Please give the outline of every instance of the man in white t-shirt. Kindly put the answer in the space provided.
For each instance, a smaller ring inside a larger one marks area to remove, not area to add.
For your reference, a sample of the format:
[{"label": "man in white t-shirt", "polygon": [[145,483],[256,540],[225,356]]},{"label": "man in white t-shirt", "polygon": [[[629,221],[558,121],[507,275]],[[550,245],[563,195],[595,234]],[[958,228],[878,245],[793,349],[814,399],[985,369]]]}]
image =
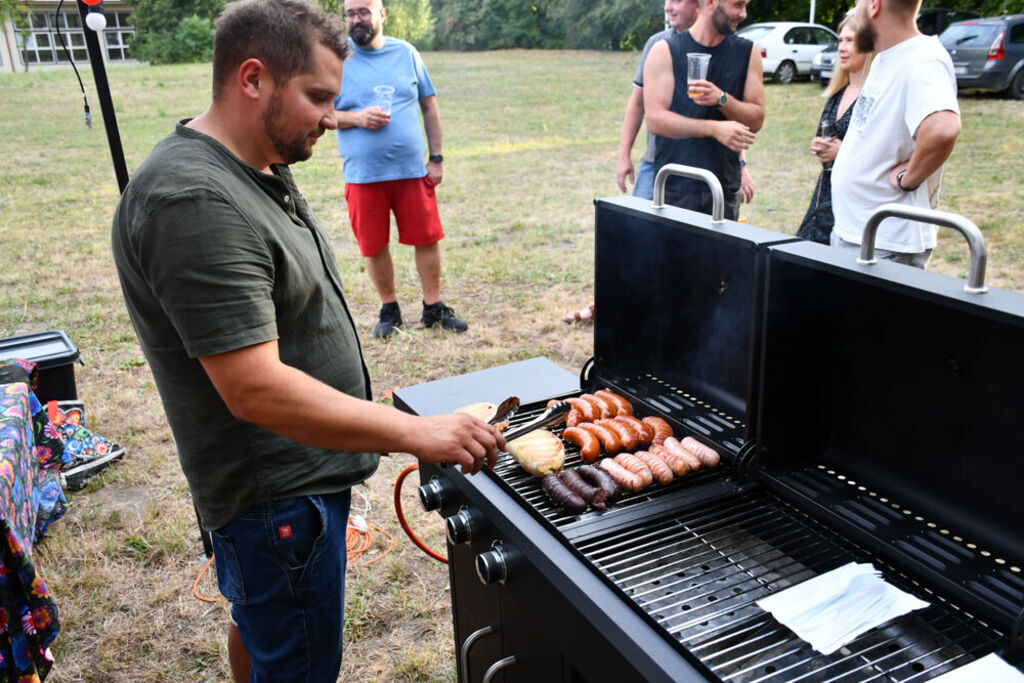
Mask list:
[{"label": "man in white t-shirt", "polygon": [[[878,51],[852,115],[850,126],[831,171],[835,225],[831,238],[831,245],[858,252],[863,230],[871,215],[884,203],[897,203],[920,208],[930,208],[929,185],[936,184],[961,130],[953,65],[947,52],[935,37],[921,35],[914,22],[922,0],[858,0],[855,11],[860,27],[857,38],[860,51]],[[877,257],[923,268],[936,244],[936,226],[906,219],[887,218],[880,224],[875,243]]]}]

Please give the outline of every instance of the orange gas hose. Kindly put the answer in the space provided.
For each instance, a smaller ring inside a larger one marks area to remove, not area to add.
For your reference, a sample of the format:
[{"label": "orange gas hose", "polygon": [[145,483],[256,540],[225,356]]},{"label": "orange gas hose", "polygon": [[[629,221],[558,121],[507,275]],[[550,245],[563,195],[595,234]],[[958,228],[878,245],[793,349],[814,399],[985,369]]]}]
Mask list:
[{"label": "orange gas hose", "polygon": [[396,480],[394,492],[394,505],[397,518],[402,528],[413,543],[431,557],[439,561],[448,564],[448,558],[431,549],[416,536],[409,526],[404,515],[401,502],[401,487],[406,477],[413,472],[418,470],[418,464],[412,464],[405,468],[400,474]]}]

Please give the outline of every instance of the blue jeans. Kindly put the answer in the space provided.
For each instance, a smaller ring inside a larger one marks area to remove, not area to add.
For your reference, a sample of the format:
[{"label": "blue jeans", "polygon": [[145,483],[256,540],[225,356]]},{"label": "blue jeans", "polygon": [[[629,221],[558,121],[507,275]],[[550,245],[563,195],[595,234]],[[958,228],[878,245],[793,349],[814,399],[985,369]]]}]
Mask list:
[{"label": "blue jeans", "polygon": [[[896,252],[875,248],[874,257],[880,261],[886,260],[918,268],[924,269],[932,252],[931,248],[922,252],[907,253]],[[833,231],[830,235],[830,246],[850,252],[854,260],[860,256],[861,246],[842,239]]]},{"label": "blue jeans", "polygon": [[633,196],[651,200],[653,199],[654,180],[654,164],[642,160],[637,171],[633,192]]},{"label": "blue jeans", "polygon": [[218,583],[221,592],[231,604],[232,619],[237,623],[243,643],[252,660],[250,681],[336,681],[341,667],[344,611],[344,586],[347,557],[345,537],[350,504],[350,491],[340,493],[285,499],[255,506],[237,519],[212,533]]}]

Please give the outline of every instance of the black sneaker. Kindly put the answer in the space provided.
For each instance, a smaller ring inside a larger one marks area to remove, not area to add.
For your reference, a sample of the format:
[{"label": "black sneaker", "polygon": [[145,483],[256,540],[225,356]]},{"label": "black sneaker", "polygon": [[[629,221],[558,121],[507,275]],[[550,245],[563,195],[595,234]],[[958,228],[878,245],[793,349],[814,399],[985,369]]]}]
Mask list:
[{"label": "black sneaker", "polygon": [[394,332],[395,328],[400,327],[403,323],[399,306],[397,302],[383,304],[380,310],[379,315],[379,320],[375,325],[373,331],[373,337],[384,339],[388,337]]},{"label": "black sneaker", "polygon": [[421,321],[425,327],[429,328],[434,326],[440,324],[443,329],[458,332],[465,332],[468,328],[468,324],[454,315],[453,309],[438,300],[438,302],[429,306],[424,303]]}]

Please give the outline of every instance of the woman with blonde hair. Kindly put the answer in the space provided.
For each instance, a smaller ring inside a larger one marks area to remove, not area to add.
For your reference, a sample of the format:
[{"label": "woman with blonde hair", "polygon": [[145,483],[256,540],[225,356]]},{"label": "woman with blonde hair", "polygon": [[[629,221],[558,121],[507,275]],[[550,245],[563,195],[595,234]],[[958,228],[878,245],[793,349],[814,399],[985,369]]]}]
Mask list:
[{"label": "woman with blonde hair", "polygon": [[796,235],[805,239],[827,244],[834,224],[831,195],[831,168],[849,125],[853,109],[869,70],[875,52],[862,52],[858,50],[855,37],[859,25],[851,11],[839,25],[839,39],[838,56],[833,76],[823,96],[828,98],[820,119],[816,136],[811,142],[810,151],[819,158],[823,166],[810,205]]}]

